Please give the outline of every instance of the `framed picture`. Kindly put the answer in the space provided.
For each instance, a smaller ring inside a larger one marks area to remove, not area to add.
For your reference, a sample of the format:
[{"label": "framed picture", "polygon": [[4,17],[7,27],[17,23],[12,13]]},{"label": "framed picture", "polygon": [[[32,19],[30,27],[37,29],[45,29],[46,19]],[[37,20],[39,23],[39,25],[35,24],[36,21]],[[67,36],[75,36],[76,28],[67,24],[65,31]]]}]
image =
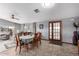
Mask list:
[{"label": "framed picture", "polygon": [[43,24],[39,24],[39,29],[43,29],[44,27],[44,25]]}]

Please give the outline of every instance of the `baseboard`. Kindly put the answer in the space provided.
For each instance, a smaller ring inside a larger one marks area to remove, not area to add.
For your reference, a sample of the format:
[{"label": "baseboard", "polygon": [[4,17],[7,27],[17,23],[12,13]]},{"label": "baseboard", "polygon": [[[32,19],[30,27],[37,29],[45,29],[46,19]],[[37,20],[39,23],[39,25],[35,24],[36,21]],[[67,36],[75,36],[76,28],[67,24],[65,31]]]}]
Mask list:
[{"label": "baseboard", "polygon": [[48,39],[40,39],[43,40],[50,41]]},{"label": "baseboard", "polygon": [[[61,42],[64,43],[73,45],[73,43],[65,42]],[[42,40],[49,41],[48,39],[40,39]]]},{"label": "baseboard", "polygon": [[73,45],[73,43],[66,42],[62,42],[62,43],[71,44]]}]

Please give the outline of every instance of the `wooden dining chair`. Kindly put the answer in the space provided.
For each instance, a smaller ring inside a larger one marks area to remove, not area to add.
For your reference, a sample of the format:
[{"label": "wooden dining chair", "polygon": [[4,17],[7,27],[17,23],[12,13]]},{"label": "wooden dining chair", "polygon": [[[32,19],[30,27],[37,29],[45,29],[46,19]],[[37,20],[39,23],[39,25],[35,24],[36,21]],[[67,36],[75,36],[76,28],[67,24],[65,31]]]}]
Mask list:
[{"label": "wooden dining chair", "polygon": [[38,48],[38,44],[37,33],[36,34],[35,32],[34,37],[32,42],[33,48],[37,46]]},{"label": "wooden dining chair", "polygon": [[39,31],[37,34],[38,41],[41,45],[41,33]]},{"label": "wooden dining chair", "polygon": [[21,52],[22,46],[26,45],[27,49],[28,52],[28,43],[25,43],[21,40],[20,39],[18,35],[17,33],[16,38],[16,51],[19,46],[20,51],[19,49],[19,54]]},{"label": "wooden dining chair", "polygon": [[28,35],[28,32],[24,32],[24,36]]},{"label": "wooden dining chair", "polygon": [[16,41],[16,51],[18,47],[20,43],[20,41],[18,35],[15,35]]},{"label": "wooden dining chair", "polygon": [[39,41],[41,45],[41,33],[35,33],[35,36],[33,40],[33,46],[34,48],[36,46],[38,49]]}]

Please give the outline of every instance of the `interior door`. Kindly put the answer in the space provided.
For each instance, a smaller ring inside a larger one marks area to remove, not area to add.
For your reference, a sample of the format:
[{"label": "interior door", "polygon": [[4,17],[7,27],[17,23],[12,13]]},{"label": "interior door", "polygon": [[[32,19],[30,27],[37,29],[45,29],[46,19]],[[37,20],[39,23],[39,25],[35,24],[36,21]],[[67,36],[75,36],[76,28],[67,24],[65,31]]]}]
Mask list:
[{"label": "interior door", "polygon": [[60,21],[52,21],[50,22],[49,23],[49,37],[50,43],[57,44],[58,45],[62,45],[62,22]]}]

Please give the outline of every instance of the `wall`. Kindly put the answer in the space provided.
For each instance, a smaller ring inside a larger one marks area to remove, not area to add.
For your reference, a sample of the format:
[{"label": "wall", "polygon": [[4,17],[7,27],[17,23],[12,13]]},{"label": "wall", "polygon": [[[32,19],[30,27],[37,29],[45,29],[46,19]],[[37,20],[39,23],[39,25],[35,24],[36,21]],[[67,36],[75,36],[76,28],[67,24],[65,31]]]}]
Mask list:
[{"label": "wall", "polygon": [[72,42],[73,36],[73,32],[75,31],[75,27],[73,25],[73,21],[70,19],[66,19],[68,20],[64,20],[62,21],[63,27],[63,32],[62,30],[63,34],[62,32],[63,36],[62,35],[63,39],[63,43],[64,42],[72,43],[73,41]]},{"label": "wall", "polygon": [[24,23],[26,24],[21,24],[21,31],[26,32],[31,32],[35,33],[35,23]]},{"label": "wall", "polygon": [[15,27],[16,30],[20,30],[21,29],[21,25],[16,23],[10,22],[6,20],[2,19],[0,19],[0,27],[4,27],[7,28],[11,27]]},{"label": "wall", "polygon": [[21,28],[20,31],[23,32],[24,30],[24,24],[21,24]]},{"label": "wall", "polygon": [[[75,29],[72,24],[73,24],[73,23],[72,19],[64,19],[62,20],[63,22],[63,42],[67,42],[72,43],[73,32]],[[48,21],[44,21],[42,22],[37,22],[36,25],[36,30],[37,32],[41,32],[42,34],[42,38],[44,39],[48,39]],[[11,26],[15,26],[16,29],[21,31],[21,27],[22,27],[20,24],[14,23],[1,19],[0,20],[0,26],[7,27]],[[31,29],[32,32],[34,28],[33,25],[33,23],[30,23],[26,25],[31,28],[28,29],[28,30]],[[43,24],[44,26],[44,28],[43,29],[39,29],[39,24]],[[22,30],[24,30],[23,28]],[[27,29],[26,29],[26,30],[27,30]]]},{"label": "wall", "polygon": [[26,32],[33,32],[33,23],[27,23],[26,25],[25,23],[24,30]]},{"label": "wall", "polygon": [[[36,32],[41,32],[42,34],[42,39],[48,39],[48,21],[43,21],[45,22],[37,22],[36,25]],[[44,28],[43,29],[39,29],[39,24],[43,24],[44,26]]]},{"label": "wall", "polygon": [[[71,17],[70,19],[62,19],[62,23],[63,27],[62,29],[63,29],[62,33],[63,37],[63,42],[73,43],[72,42],[73,32],[75,29],[73,25],[73,21]],[[41,38],[49,40],[48,39],[48,21],[43,21],[45,22],[38,22],[36,25],[37,29],[36,30],[37,32],[41,32],[43,37]],[[44,29],[39,29],[39,24],[44,24]]]},{"label": "wall", "polygon": [[[45,22],[37,22],[36,25],[36,32],[41,32],[42,34],[42,38],[44,39],[48,39],[48,21],[43,21]],[[21,24],[21,31],[25,31],[26,32],[30,31],[34,33],[35,33],[35,27],[34,23],[27,23],[24,25],[25,24]],[[44,28],[43,29],[39,29],[39,24],[43,24],[44,26]]]}]

